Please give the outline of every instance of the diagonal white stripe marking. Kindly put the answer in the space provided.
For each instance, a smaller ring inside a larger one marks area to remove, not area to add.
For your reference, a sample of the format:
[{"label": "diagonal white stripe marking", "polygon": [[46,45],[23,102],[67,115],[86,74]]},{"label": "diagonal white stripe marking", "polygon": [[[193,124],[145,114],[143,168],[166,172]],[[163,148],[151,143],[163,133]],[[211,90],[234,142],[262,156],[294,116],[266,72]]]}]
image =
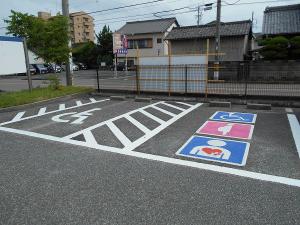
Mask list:
[{"label": "diagonal white stripe marking", "polygon": [[65,104],[59,104],[59,110],[65,110],[66,109]]},{"label": "diagonal white stripe marking", "polygon": [[145,126],[135,119],[129,115],[125,115],[124,117],[133,124],[139,129],[145,133],[150,132],[150,130]]},{"label": "diagonal white stripe marking", "polygon": [[140,110],[139,111],[139,112],[150,118],[155,121],[159,123],[160,124],[162,124],[166,122],[166,121],[163,120],[147,112],[143,109],[142,109]]},{"label": "diagonal white stripe marking", "polygon": [[291,108],[285,108],[285,111],[288,113],[293,113],[293,109]]},{"label": "diagonal white stripe marking", "polygon": [[89,98],[91,102],[95,103],[96,102],[98,101],[94,98]]},{"label": "diagonal white stripe marking", "polygon": [[45,114],[47,108],[45,107],[42,108],[41,107],[37,115],[40,116]]},{"label": "diagonal white stripe marking", "polygon": [[117,148],[106,146],[100,146],[102,145],[94,146],[90,146],[86,145],[86,143],[69,139],[55,137],[53,136],[40,134],[28,131],[25,131],[11,128],[1,127],[0,126],[0,130],[7,132],[30,136],[63,143],[67,143],[81,146],[86,147],[90,147],[95,148],[99,150],[111,152],[124,155],[145,159],[157,161],[171,164],[201,169],[218,173],[228,174],[243,177],[249,178],[257,180],[270,182],[277,183],[300,188],[300,180],[296,179],[265,174],[227,167],[225,167],[209,164],[200,163],[196,162],[161,156],[132,151],[121,150]]},{"label": "diagonal white stripe marking", "polygon": [[112,121],[108,121],[106,124],[109,128],[114,134],[118,139],[124,146],[125,147],[129,146],[129,145],[133,143],[125,136],[125,135]]},{"label": "diagonal white stripe marking", "polygon": [[165,103],[161,103],[163,104],[176,109],[182,111],[186,110],[185,109],[172,105],[168,103],[164,102]]},{"label": "diagonal white stripe marking", "polygon": [[287,114],[291,129],[296,146],[299,157],[300,159],[300,126],[296,116],[292,114]]},{"label": "diagonal white stripe marking", "polygon": [[194,105],[183,102],[175,102],[177,103],[191,107]]},{"label": "diagonal white stripe marking", "polygon": [[164,113],[173,117],[177,115],[173,113],[163,109],[156,106],[150,106],[153,108]]},{"label": "diagonal white stripe marking", "polygon": [[127,115],[128,115],[138,112],[142,109],[148,108],[148,107],[162,103],[163,102],[156,102],[156,103],[149,105],[147,105],[143,107],[136,109],[124,114],[118,116],[102,122],[94,125],[90,127],[84,129],[84,130],[76,132],[72,134],[66,136],[63,138],[72,138],[82,133],[82,131],[87,130],[92,130],[97,128],[106,124],[107,122],[112,121],[119,120],[117,119],[123,118]]},{"label": "diagonal white stripe marking", "polygon": [[77,107],[78,106],[82,106],[84,104],[79,100],[77,101],[76,102]]},{"label": "diagonal white stripe marking", "polygon": [[21,112],[20,112],[10,121],[8,122],[15,122],[21,120],[22,117],[25,113],[25,111]]},{"label": "diagonal white stripe marking", "polygon": [[87,143],[90,145],[88,146],[97,146],[98,144],[94,136],[90,130],[87,130],[83,132],[83,134]]}]

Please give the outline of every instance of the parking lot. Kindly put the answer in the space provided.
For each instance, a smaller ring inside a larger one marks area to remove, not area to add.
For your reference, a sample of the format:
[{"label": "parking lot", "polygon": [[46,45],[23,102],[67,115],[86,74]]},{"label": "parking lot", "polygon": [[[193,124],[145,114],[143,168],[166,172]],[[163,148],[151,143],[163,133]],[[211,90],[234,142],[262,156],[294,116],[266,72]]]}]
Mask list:
[{"label": "parking lot", "polygon": [[30,224],[206,224],[300,224],[300,164],[298,144],[300,109],[274,108],[268,111],[247,109],[242,105],[235,105],[231,108],[210,107],[200,102],[182,102],[168,101],[136,102],[132,99],[118,101],[102,97],[85,95],[67,100],[56,100],[33,107],[29,106],[18,110],[8,110],[0,112],[1,164],[1,208],[3,224],[19,224],[25,221]]}]

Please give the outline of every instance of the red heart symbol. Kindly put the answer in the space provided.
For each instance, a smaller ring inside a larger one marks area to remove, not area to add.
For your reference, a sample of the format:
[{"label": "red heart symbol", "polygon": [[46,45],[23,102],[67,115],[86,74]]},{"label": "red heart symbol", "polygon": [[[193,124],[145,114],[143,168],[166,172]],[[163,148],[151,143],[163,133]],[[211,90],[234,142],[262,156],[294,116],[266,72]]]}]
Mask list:
[{"label": "red heart symbol", "polygon": [[207,154],[212,155],[220,155],[222,152],[223,151],[219,149],[207,148],[208,147],[204,148],[201,150]]}]

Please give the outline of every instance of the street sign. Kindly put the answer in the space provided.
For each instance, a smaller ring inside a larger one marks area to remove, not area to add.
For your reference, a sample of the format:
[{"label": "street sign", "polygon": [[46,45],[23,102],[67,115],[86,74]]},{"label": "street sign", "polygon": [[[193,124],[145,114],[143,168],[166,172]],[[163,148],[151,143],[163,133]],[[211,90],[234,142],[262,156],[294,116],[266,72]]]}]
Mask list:
[{"label": "street sign", "polygon": [[228,112],[218,111],[209,119],[213,120],[224,121],[236,122],[247,123],[255,123],[257,115],[256,114],[248,113],[232,112]]},{"label": "street sign", "polygon": [[113,53],[116,54],[118,49],[121,49],[122,47],[122,43],[121,34],[116,32],[114,33],[113,34]]},{"label": "street sign", "polygon": [[199,128],[200,129],[196,132],[199,134],[203,134],[217,136],[228,137],[242,139],[251,139],[254,127],[253,125],[248,124],[244,124],[227,122],[207,121]]},{"label": "street sign", "polygon": [[231,140],[219,139],[201,136],[192,136],[176,153],[176,155],[192,158],[218,162],[240,166],[245,166],[247,158],[250,144],[246,142],[235,141]]},{"label": "street sign", "polygon": [[117,49],[117,52],[115,53],[120,54],[127,54],[128,52],[128,50],[124,48],[122,49]]}]

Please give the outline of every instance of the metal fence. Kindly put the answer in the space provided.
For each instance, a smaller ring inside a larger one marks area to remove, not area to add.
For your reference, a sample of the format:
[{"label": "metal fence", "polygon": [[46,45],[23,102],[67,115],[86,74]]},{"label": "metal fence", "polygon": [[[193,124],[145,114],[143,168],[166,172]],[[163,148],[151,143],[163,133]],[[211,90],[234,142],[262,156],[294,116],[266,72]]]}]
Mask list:
[{"label": "metal fence", "polygon": [[265,97],[289,97],[300,98],[300,67],[288,66],[280,66],[274,67],[274,63],[266,63],[238,62],[223,62],[218,67],[218,72],[219,76],[216,80],[214,76],[217,69],[214,63],[193,65],[181,65],[173,66],[169,65],[159,66],[137,66],[136,71],[131,71],[128,77],[106,81],[106,85],[100,83],[101,89],[112,89],[133,91],[137,93],[148,92],[156,92],[165,93],[170,95],[175,94],[190,94],[204,96],[213,96],[218,95],[244,97],[260,96]]}]

